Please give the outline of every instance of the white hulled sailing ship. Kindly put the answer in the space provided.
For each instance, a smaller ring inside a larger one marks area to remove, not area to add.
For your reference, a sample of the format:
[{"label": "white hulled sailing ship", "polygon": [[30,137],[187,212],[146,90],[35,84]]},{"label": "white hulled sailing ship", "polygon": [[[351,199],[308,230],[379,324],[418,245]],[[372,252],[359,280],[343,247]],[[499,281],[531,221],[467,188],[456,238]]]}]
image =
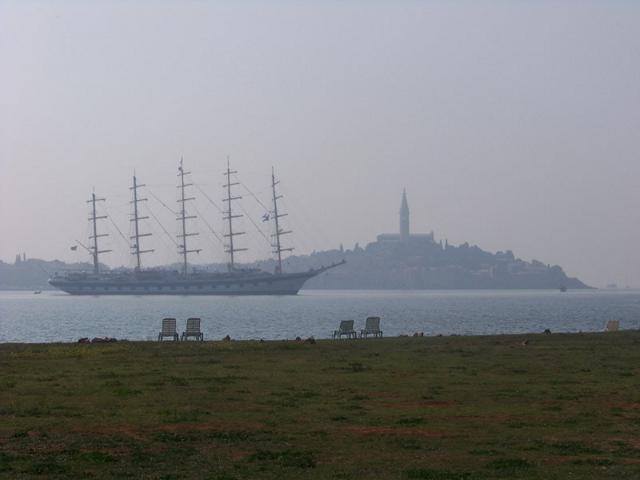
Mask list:
[{"label": "white hulled sailing ship", "polygon": [[146,185],[139,184],[134,174],[132,188],[132,218],[131,253],[136,261],[134,270],[101,271],[99,256],[110,251],[99,249],[99,239],[108,235],[98,232],[98,221],[107,217],[97,213],[96,204],[105,200],[93,194],[89,201],[91,229],[89,246],[79,244],[91,254],[93,262],[93,272],[70,272],[54,275],[48,282],[53,286],[72,295],[291,295],[297,294],[307,280],[345,262],[341,262],[303,272],[287,273],[283,271],[283,253],[290,252],[294,248],[284,246],[281,241],[284,235],[291,233],[280,226],[280,219],[287,215],[278,211],[278,200],[283,197],[277,193],[277,181],[273,169],[271,178],[272,196],[272,211],[264,215],[274,223],[272,248],[277,263],[273,273],[257,269],[239,268],[236,264],[236,254],[247,249],[237,247],[234,238],[245,233],[234,230],[234,219],[243,216],[234,212],[233,202],[242,198],[233,194],[232,188],[240,183],[232,181],[232,176],[238,172],[231,170],[228,160],[224,175],[226,179],[223,218],[227,225],[225,251],[229,256],[227,272],[188,271],[188,254],[199,253],[200,249],[189,248],[188,239],[198,234],[187,230],[187,221],[196,217],[187,213],[186,203],[195,199],[186,195],[186,189],[193,184],[185,183],[186,172],[181,161],[178,170],[180,197],[178,201],[180,205],[177,220],[180,226],[178,249],[182,262],[182,271],[162,269],[142,269],[141,256],[155,250],[142,248],[141,239],[152,235],[141,231],[141,221],[149,217],[140,214],[139,204],[148,200],[140,197],[139,189]]}]

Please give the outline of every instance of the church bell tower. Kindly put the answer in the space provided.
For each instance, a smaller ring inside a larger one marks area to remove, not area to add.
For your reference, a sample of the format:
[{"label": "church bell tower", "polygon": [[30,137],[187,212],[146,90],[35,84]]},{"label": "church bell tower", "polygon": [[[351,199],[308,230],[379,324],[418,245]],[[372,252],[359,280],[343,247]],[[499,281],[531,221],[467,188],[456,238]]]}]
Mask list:
[{"label": "church bell tower", "polygon": [[400,237],[401,241],[406,242],[409,240],[410,234],[410,216],[407,198],[406,189],[403,190],[400,212]]}]

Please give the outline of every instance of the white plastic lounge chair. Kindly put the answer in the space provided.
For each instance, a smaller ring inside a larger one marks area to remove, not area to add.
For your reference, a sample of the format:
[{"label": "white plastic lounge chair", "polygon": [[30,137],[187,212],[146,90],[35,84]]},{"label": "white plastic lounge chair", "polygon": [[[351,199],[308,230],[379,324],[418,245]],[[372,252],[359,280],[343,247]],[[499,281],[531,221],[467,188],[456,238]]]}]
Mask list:
[{"label": "white plastic lounge chair", "polygon": [[174,341],[178,341],[179,337],[176,328],[176,318],[164,318],[162,321],[162,330],[158,336],[158,341],[162,341],[166,337],[172,338]]},{"label": "white plastic lounge chair", "polygon": [[604,331],[609,332],[618,331],[619,329],[619,320],[610,320],[606,323]]},{"label": "white plastic lounge chair", "polygon": [[340,322],[339,330],[335,330],[333,334],[333,338],[341,338],[344,334],[349,338],[357,338],[357,332],[353,329],[354,321],[352,320],[344,320]]},{"label": "white plastic lounge chair", "polygon": [[204,337],[200,329],[201,318],[188,318],[187,320],[186,331],[182,333],[181,340],[185,340],[191,337],[195,337],[198,341],[203,341]]},{"label": "white plastic lounge chair", "polygon": [[360,335],[362,339],[362,337],[367,338],[368,335],[372,335],[376,337],[382,337],[383,333],[380,329],[380,317],[368,317],[365,324],[365,328],[361,330]]}]

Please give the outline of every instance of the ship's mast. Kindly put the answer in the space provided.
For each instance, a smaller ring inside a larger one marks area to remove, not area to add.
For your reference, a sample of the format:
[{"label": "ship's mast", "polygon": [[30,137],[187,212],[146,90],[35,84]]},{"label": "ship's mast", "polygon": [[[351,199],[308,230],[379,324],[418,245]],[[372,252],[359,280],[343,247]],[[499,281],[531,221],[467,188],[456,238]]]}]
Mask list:
[{"label": "ship's mast", "polygon": [[276,274],[282,274],[282,252],[292,251],[294,247],[283,248],[281,242],[281,236],[291,233],[291,230],[287,231],[280,229],[279,218],[289,215],[279,213],[278,206],[278,200],[284,196],[277,194],[276,187],[280,182],[276,180],[274,170],[272,166],[272,182],[273,204],[274,212],[273,210],[273,215],[275,226],[275,234],[271,235],[275,238],[275,242],[272,246],[274,249],[273,253],[277,255],[277,259]]},{"label": "ship's mast", "polygon": [[185,205],[187,201],[195,200],[195,197],[185,197],[185,187],[192,186],[192,183],[185,184],[184,176],[189,174],[192,172],[185,172],[183,166],[183,160],[181,159],[178,171],[178,175],[180,178],[180,183],[179,187],[181,192],[181,197],[178,201],[181,205],[180,216],[176,219],[181,222],[182,232],[178,237],[180,238],[182,243],[179,246],[179,252],[183,257],[183,275],[187,276],[188,270],[188,253],[199,253],[201,249],[195,249],[189,250],[187,246],[187,237],[199,235],[196,233],[188,233],[186,230],[186,220],[198,218],[194,215],[187,215]]},{"label": "ship's mast", "polygon": [[138,184],[134,173],[133,180],[133,186],[129,189],[133,191],[133,201],[129,202],[133,204],[133,217],[131,220],[134,224],[134,235],[129,238],[134,239],[135,243],[131,246],[132,250],[132,254],[136,256],[136,265],[135,269],[138,273],[141,269],[141,254],[152,252],[155,251],[152,249],[142,250],[140,246],[140,238],[143,237],[151,236],[151,233],[140,233],[139,224],[140,220],[148,219],[148,216],[140,216],[139,213],[138,203],[149,200],[146,198],[138,198],[138,189],[144,187],[144,184]]},{"label": "ship's mast", "polygon": [[231,175],[237,173],[237,171],[231,171],[230,166],[229,157],[227,157],[227,168],[224,174],[227,178],[227,182],[224,186],[227,191],[227,197],[222,201],[227,202],[227,209],[224,213],[223,219],[228,221],[228,232],[230,233],[223,235],[229,239],[226,252],[230,254],[230,262],[228,266],[229,272],[233,272],[235,267],[235,252],[246,251],[248,248],[236,248],[234,244],[234,237],[245,234],[245,232],[233,232],[233,219],[242,217],[242,215],[234,215],[232,211],[232,201],[241,199],[243,197],[239,196],[233,197],[231,187],[239,184],[239,182],[231,182]]},{"label": "ship's mast", "polygon": [[98,216],[96,210],[96,202],[105,201],[105,198],[97,198],[94,191],[91,198],[87,203],[90,203],[92,208],[91,215],[89,219],[92,223],[92,229],[93,231],[89,238],[93,240],[93,246],[89,249],[93,259],[94,271],[95,275],[99,273],[99,254],[109,252],[112,250],[99,250],[98,245],[98,238],[108,236],[108,234],[98,234],[97,229],[97,220],[107,218],[107,215]]}]

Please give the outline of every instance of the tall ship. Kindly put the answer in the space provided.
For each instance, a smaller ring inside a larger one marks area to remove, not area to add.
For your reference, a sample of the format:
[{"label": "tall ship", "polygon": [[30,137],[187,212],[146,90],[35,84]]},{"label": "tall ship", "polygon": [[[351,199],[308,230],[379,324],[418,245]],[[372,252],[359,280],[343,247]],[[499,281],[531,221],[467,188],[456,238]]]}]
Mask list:
[{"label": "tall ship", "polygon": [[89,246],[77,242],[91,255],[93,262],[93,272],[69,272],[53,275],[48,284],[72,295],[282,295],[296,295],[307,280],[344,263],[344,261],[302,272],[284,272],[283,267],[283,254],[294,249],[282,244],[282,237],[293,232],[282,228],[281,219],[288,214],[279,211],[278,201],[283,196],[278,194],[275,173],[272,168],[271,180],[272,206],[262,219],[273,222],[274,232],[271,238],[271,246],[276,262],[274,272],[268,272],[260,269],[239,267],[236,262],[236,254],[247,249],[238,247],[235,238],[246,233],[235,229],[234,220],[243,216],[234,210],[233,203],[243,197],[234,194],[232,188],[240,184],[231,177],[238,172],[232,170],[227,159],[224,206],[222,212],[227,231],[224,235],[224,250],[229,256],[226,272],[212,272],[189,269],[188,256],[201,250],[189,246],[189,239],[199,234],[188,230],[188,221],[197,217],[188,213],[185,205],[196,198],[187,195],[187,188],[194,184],[185,182],[185,177],[191,173],[184,171],[182,159],[178,169],[179,209],[176,213],[180,231],[177,244],[182,266],[180,270],[162,269],[143,269],[141,260],[143,255],[155,251],[142,246],[143,239],[152,233],[143,232],[141,221],[150,218],[140,212],[140,204],[149,200],[140,196],[140,189],[146,185],[139,184],[134,173],[131,189],[132,198],[131,231],[130,242],[131,253],[135,261],[135,267],[130,270],[102,271],[99,256],[112,250],[100,250],[99,239],[109,234],[99,233],[98,221],[108,217],[97,213],[97,203],[105,201],[93,194],[87,203],[91,206],[89,218],[91,229]]}]

